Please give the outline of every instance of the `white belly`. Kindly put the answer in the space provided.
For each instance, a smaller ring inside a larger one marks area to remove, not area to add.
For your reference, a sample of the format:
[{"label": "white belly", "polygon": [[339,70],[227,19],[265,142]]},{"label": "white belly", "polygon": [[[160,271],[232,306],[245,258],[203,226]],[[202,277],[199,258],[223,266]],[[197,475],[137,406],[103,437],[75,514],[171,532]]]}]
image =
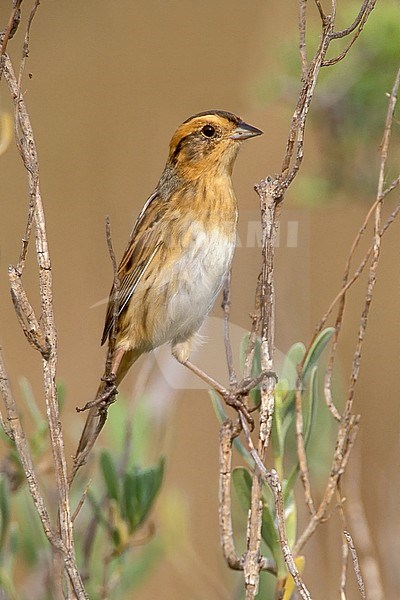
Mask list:
[{"label": "white belly", "polygon": [[[165,328],[163,332],[163,339],[154,340],[156,346],[167,341],[187,338],[197,331],[208,313],[212,307],[229,271],[235,247],[235,237],[222,235],[217,228],[206,231],[200,223],[194,221],[190,226],[192,241],[188,249],[174,265],[174,277],[179,282],[177,290],[170,299],[165,309]],[[162,282],[168,285],[169,281]]]}]

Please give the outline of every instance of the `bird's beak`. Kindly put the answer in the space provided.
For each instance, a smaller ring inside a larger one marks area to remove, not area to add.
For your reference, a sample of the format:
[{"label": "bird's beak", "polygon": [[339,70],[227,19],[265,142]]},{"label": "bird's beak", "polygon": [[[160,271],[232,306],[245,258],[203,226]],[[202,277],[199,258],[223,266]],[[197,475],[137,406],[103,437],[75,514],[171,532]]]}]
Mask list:
[{"label": "bird's beak", "polygon": [[237,127],[235,128],[230,136],[230,139],[242,141],[262,134],[264,133],[261,130],[245,122],[241,121]]}]

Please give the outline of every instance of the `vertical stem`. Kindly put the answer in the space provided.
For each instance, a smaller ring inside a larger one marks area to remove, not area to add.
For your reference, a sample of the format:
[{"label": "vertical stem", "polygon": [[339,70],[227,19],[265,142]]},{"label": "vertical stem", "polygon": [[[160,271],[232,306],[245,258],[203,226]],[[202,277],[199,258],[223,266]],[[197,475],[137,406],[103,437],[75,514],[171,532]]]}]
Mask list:
[{"label": "vertical stem", "polygon": [[[260,279],[260,311],[261,333],[261,368],[263,372],[273,372],[275,295],[274,284],[274,245],[277,223],[277,209],[278,203],[275,193],[277,182],[271,179],[262,181],[256,188],[261,200],[261,216],[263,236],[263,246],[262,250],[263,264]],[[244,562],[244,571],[246,587],[246,600],[254,598],[258,591],[260,568],[260,552],[262,517],[263,508],[262,501],[262,479],[258,471],[253,475],[251,499],[251,506],[248,519],[248,533],[247,550]],[[264,461],[271,434],[274,409],[275,378],[268,376],[261,386],[261,401],[259,423],[259,434],[257,451],[261,461]]]},{"label": "vertical stem", "polygon": [[51,264],[47,239],[44,211],[39,184],[38,156],[30,119],[17,81],[9,58],[5,53],[3,57],[4,65],[4,75],[14,103],[16,112],[16,128],[20,135],[19,147],[24,164],[28,172],[29,189],[31,204],[34,208],[34,222],[37,260],[39,271],[39,287],[43,326],[43,330],[48,348],[48,354],[42,357],[42,362],[46,410],[49,428],[55,475],[57,485],[60,538],[64,546],[63,557],[65,570],[68,574],[77,597],[82,599],[87,597],[79,574],[76,567],[75,555],[67,476],[67,471],[62,430],[59,412],[56,383],[57,355],[57,334],[55,323],[53,305],[52,276]]}]

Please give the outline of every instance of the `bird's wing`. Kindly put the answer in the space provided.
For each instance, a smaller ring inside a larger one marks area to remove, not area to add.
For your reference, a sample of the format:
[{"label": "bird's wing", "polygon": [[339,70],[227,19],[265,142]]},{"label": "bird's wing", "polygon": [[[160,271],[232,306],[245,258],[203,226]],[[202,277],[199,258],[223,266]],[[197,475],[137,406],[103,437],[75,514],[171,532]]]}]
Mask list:
[{"label": "bird's wing", "polygon": [[[149,266],[154,259],[163,244],[163,240],[160,236],[159,222],[167,207],[167,203],[161,199],[157,191],[150,196],[138,217],[131,234],[129,242],[118,268],[119,287],[118,302],[118,317],[122,314],[134,292]],[[103,345],[112,330],[114,307],[114,286],[110,293],[102,341]]]}]

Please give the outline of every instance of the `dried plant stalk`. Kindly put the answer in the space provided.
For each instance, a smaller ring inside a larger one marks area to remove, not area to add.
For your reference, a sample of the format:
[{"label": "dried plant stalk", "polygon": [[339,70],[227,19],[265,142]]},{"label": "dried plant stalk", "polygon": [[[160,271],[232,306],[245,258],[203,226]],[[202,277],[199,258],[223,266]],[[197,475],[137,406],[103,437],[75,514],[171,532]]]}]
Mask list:
[{"label": "dried plant stalk", "polygon": [[[17,143],[23,163],[27,171],[30,197],[28,221],[23,249],[19,263],[19,268],[10,268],[10,279],[12,294],[18,318],[25,334],[32,345],[41,352],[45,402],[58,498],[58,522],[57,531],[52,528],[47,510],[36,479],[29,450],[2,361],[1,366],[2,393],[9,424],[8,432],[14,440],[28,481],[29,489],[40,517],[44,531],[53,548],[62,556],[66,578],[68,597],[87,598],[76,562],[69,497],[65,451],[59,412],[56,384],[57,356],[57,335],[54,316],[52,284],[52,271],[47,239],[45,217],[39,183],[38,155],[30,119],[21,90],[22,74],[28,52],[30,27],[39,4],[36,0],[29,18],[19,76],[17,80],[5,48],[13,27],[19,25],[14,20],[21,1],[15,5],[12,12],[13,26],[9,26],[2,40],[1,63],[2,71],[15,107],[15,126]],[[41,309],[41,327],[35,316],[31,305],[24,291],[20,280],[23,270],[23,264],[32,231],[34,232],[39,276],[39,290]]]}]

